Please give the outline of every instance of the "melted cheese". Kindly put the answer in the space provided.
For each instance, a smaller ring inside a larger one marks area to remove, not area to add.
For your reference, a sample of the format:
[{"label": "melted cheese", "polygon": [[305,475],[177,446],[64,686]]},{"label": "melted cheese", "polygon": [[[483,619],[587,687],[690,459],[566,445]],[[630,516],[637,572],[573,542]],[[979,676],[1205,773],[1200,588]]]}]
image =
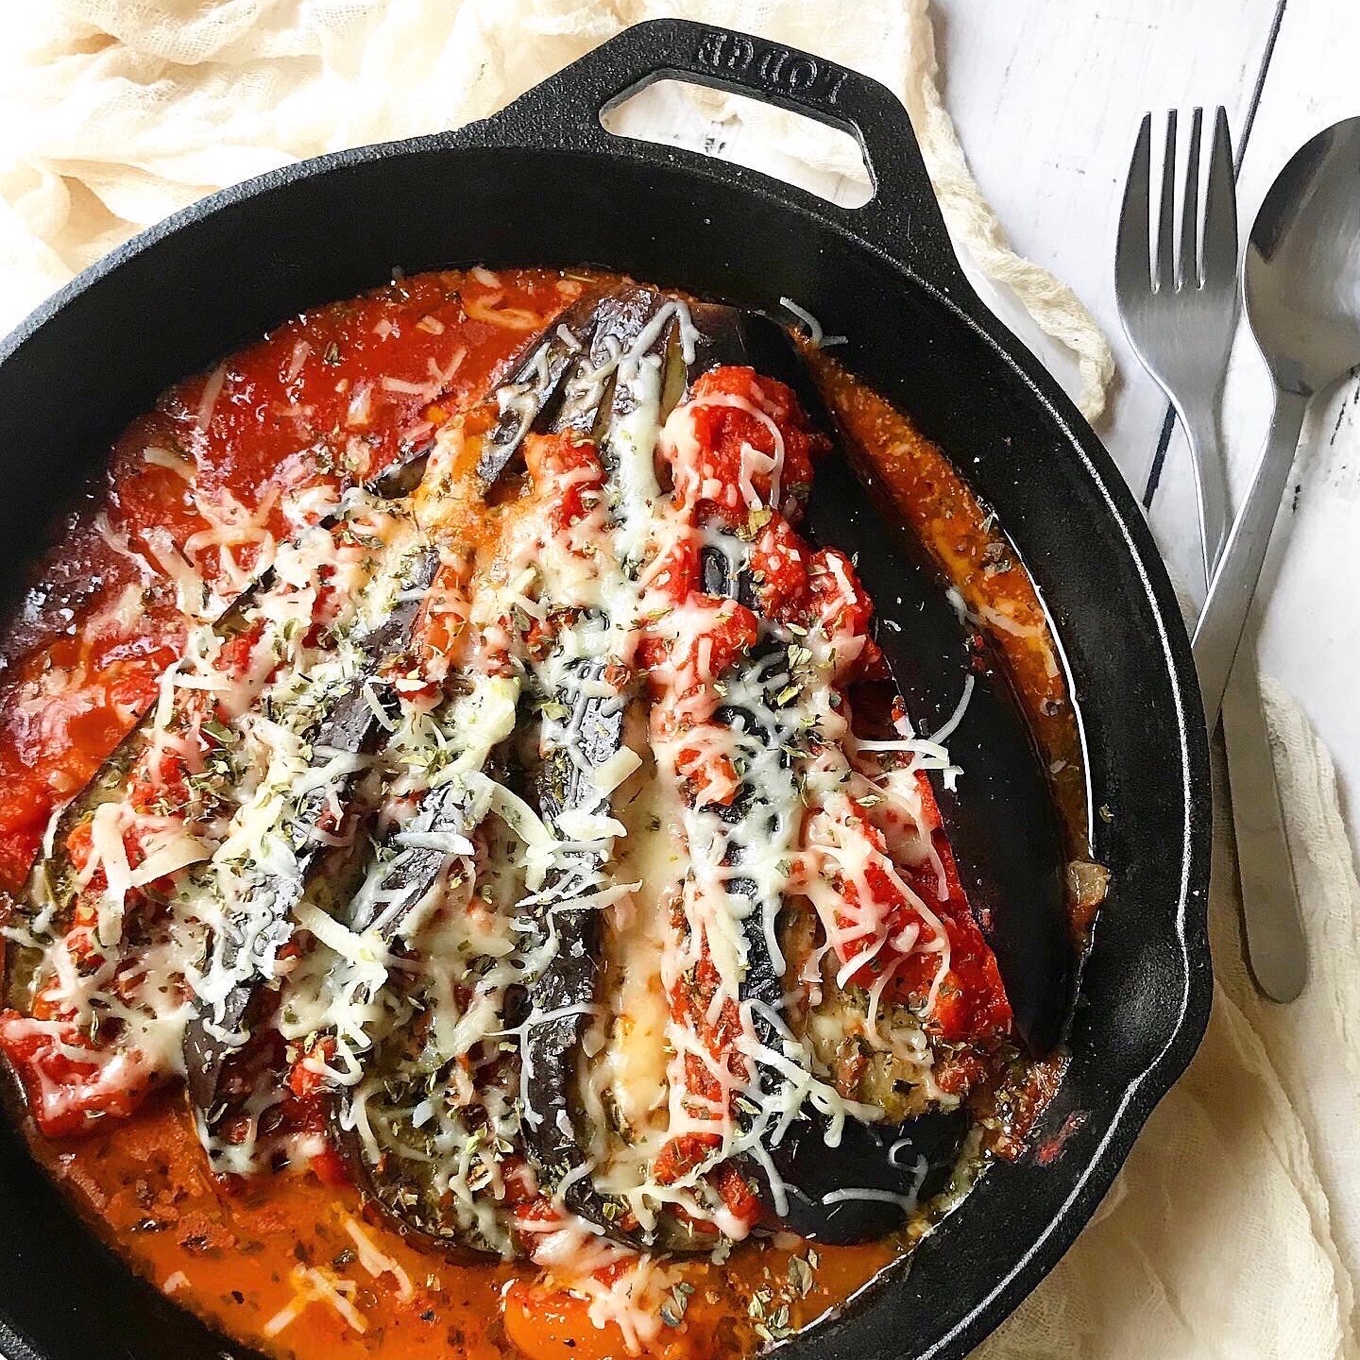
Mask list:
[{"label": "melted cheese", "polygon": [[296,1266],[292,1273],[292,1281],[295,1292],[293,1300],[262,1325],[262,1334],[268,1338],[279,1336],[312,1302],[322,1302],[329,1306],[351,1330],[361,1335],[368,1330],[367,1320],[351,1301],[358,1288],[356,1282],[335,1276],[331,1271],[318,1267]]},{"label": "melted cheese", "polygon": [[[916,781],[920,770],[954,771],[944,744],[963,718],[971,691],[937,734],[856,742],[837,685],[864,642],[827,611],[809,628],[760,620],[757,647],[725,664],[714,637],[736,606],[695,593],[677,603],[670,575],[678,549],[720,551],[733,581],[750,566],[751,542],[700,511],[701,502],[767,512],[780,506],[785,449],[779,427],[756,401],[724,393],[688,400],[663,419],[662,352],[673,330],[692,355],[694,332],[684,303],[666,303],[630,347],[578,366],[565,398],[586,407],[609,389],[613,413],[600,450],[607,483],[586,463],[488,514],[468,476],[475,442],[457,419],[440,430],[423,486],[404,504],[348,492],[330,524],[316,524],[321,502],[285,501],[295,537],[277,544],[269,528],[274,502],[197,504],[208,527],[179,544],[161,529],[145,534],[146,553],[175,585],[190,628],[182,659],[164,675],[138,758],[158,803],[148,812],[124,790],[95,809],[76,887],[94,901],[94,967],[49,910],[25,927],[45,952],[36,987],[61,1016],[42,1032],[56,1044],[117,1021],[119,1042],[75,1051],[112,1084],[181,1072],[183,1032],[196,998],[224,1037],[227,1002],[243,984],[277,991],[276,1030],[341,1099],[342,1120],[371,1159],[418,1167],[450,1222],[506,1256],[525,1245],[556,1281],[587,1296],[595,1323],[617,1322],[631,1351],[656,1338],[666,1269],[604,1240],[580,1218],[518,1218],[508,1205],[535,1187],[518,1162],[533,1084],[524,1036],[558,1018],[587,1020],[577,1071],[587,1157],[554,1186],[556,1205],[585,1176],[650,1233],[669,1210],[736,1240],[751,1228],[723,1203],[708,1175],[724,1158],[754,1157],[783,1199],[769,1151],[809,1108],[822,1116],[832,1145],[846,1120],[880,1113],[837,1093],[829,1057],[849,1024],[936,1097],[924,1022],[949,966],[949,938],[938,912],[907,883],[898,866],[929,864],[948,895]],[[413,553],[434,541],[442,570],[424,605],[453,641],[380,688],[359,641],[405,599]],[[565,912],[601,912],[604,984],[597,996],[507,1025],[506,1011],[556,960]],[[705,406],[731,407],[755,420],[770,451],[743,445],[735,488],[701,474],[694,414]],[[275,1083],[249,1093],[231,1143],[200,1129],[216,1169],[252,1175],[279,1150],[266,1131],[280,1097]],[[380,734],[371,753],[323,749],[314,736],[338,696],[359,684]],[[275,1336],[313,1302],[323,1302],[362,1333],[353,1282],[299,1267],[294,1300],[265,1326]],[[422,378],[386,376],[351,393],[346,422],[362,429],[383,390],[433,399],[449,385],[465,357],[460,349]],[[884,992],[905,959],[920,955],[936,962],[923,1016],[884,1015]],[[510,787],[504,764],[545,760],[574,793],[549,811]],[[807,957],[786,959],[779,925],[792,893],[811,903],[820,936]],[[349,1219],[361,1268],[410,1295],[410,1279]],[[535,410],[550,376],[544,354],[536,372],[497,394],[502,412]],[[707,1156],[662,1182],[656,1159],[675,1138],[710,1137]],[[467,302],[468,314],[515,329],[521,320],[492,295]],[[586,718],[626,727],[617,750],[592,754]],[[845,559],[830,553],[819,566],[841,600],[855,592]],[[226,377],[219,369],[206,382],[198,424],[206,430]],[[846,999],[862,969],[887,958],[861,1004]],[[304,879],[304,860],[333,851],[335,872]],[[565,525],[554,509],[584,487],[582,515]],[[527,708],[539,710],[534,750],[516,735]],[[658,449],[676,469],[670,493],[657,482]],[[229,614],[225,600],[254,578],[256,591]],[[150,920],[141,905],[153,886],[166,910]],[[461,538],[466,523],[486,525],[475,544]],[[638,656],[661,656],[641,676]]]},{"label": "melted cheese", "polygon": [[620,1329],[629,1355],[640,1355],[662,1332],[661,1302],[681,1276],[646,1254],[640,1255],[601,1238],[591,1225],[574,1215],[564,1214],[552,1219],[520,1219],[520,1231],[531,1236],[531,1258],[548,1272],[550,1284],[588,1299],[590,1320],[598,1329],[612,1323]]}]

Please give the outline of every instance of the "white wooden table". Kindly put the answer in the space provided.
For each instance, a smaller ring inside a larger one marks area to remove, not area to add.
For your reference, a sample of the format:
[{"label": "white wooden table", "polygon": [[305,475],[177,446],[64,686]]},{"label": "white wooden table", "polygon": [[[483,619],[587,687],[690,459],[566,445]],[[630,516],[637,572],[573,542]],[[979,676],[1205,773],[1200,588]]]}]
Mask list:
[{"label": "white wooden table", "polygon": [[[1132,356],[1118,321],[1112,278],[1113,238],[1127,165],[1140,117],[1148,110],[1226,105],[1236,144],[1249,127],[1239,183],[1242,239],[1279,167],[1313,133],[1360,110],[1355,60],[1360,47],[1360,1],[1347,0],[934,0],[947,101],[976,177],[1020,252],[1046,265],[1075,288],[1115,344],[1123,384],[1102,435],[1123,472],[1148,507],[1151,524],[1175,576],[1198,601],[1203,594],[1188,458],[1177,430],[1157,467],[1166,401]],[[1360,703],[1354,676],[1360,657],[1360,575],[1346,560],[1360,542],[1360,384],[1354,374],[1309,423],[1262,590],[1261,665],[1295,694],[1335,757],[1345,806],[1360,804]],[[1225,395],[1223,424],[1235,488],[1241,492],[1261,446],[1269,413],[1269,380],[1250,336],[1240,333]],[[1077,386],[1075,366],[1020,316],[1012,301],[997,305],[1073,393]]]}]

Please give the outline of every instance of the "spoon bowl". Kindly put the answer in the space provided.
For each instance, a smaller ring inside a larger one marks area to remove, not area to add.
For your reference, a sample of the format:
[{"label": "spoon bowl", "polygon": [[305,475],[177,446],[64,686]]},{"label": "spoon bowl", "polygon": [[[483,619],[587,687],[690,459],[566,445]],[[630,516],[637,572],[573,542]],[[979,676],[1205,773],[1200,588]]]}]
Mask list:
[{"label": "spoon bowl", "polygon": [[1307,397],[1323,389],[1360,362],[1360,118],[1348,118],[1309,141],[1282,169],[1257,214],[1244,262],[1245,305],[1253,333],[1280,389]]}]

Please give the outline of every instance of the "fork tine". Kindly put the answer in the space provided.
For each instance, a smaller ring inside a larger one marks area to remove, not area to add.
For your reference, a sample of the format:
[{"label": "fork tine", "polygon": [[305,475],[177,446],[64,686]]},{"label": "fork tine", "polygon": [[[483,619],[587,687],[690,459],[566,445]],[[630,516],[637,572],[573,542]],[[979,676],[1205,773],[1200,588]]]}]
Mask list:
[{"label": "fork tine", "polygon": [[1203,276],[1206,282],[1235,281],[1238,261],[1238,232],[1232,151],[1226,109],[1219,105],[1216,115],[1205,202],[1203,261]]},{"label": "fork tine", "polygon": [[1174,291],[1176,284],[1174,265],[1175,218],[1174,207],[1177,134],[1177,111],[1173,109],[1168,112],[1159,219],[1154,285],[1157,291]]},{"label": "fork tine", "polygon": [[1199,227],[1199,202],[1200,150],[1202,133],[1203,109],[1197,106],[1193,112],[1189,149],[1185,172],[1177,287],[1199,287],[1201,280],[1198,245]]},{"label": "fork tine", "polygon": [[1147,292],[1150,280],[1150,178],[1151,170],[1150,147],[1152,114],[1148,113],[1143,118],[1132,155],[1119,220],[1116,253],[1116,290],[1128,296]]}]

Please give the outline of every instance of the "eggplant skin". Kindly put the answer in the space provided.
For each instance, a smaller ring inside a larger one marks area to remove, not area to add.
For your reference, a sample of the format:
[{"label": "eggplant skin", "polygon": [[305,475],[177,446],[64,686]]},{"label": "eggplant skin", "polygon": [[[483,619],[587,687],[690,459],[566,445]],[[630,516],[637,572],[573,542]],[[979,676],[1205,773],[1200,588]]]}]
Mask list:
[{"label": "eggplant skin", "polygon": [[[402,893],[397,909],[387,911],[379,933],[384,943],[389,944],[396,938],[410,913],[434,886],[449,859],[443,850],[407,847],[399,851],[388,866],[379,889],[379,894]],[[451,831],[461,833],[468,830],[464,791],[455,783],[447,783],[425,794],[416,816],[402,829],[414,833]],[[361,912],[351,900],[346,926],[356,933],[363,933],[377,921],[378,906],[375,899]]]},{"label": "eggplant skin", "polygon": [[635,290],[623,289],[602,299],[593,293],[582,297],[560,314],[548,329],[531,341],[516,364],[495,390],[501,408],[499,417],[485,438],[477,467],[477,480],[489,491],[512,464],[530,430],[540,428],[561,397],[564,388],[590,346],[598,325],[609,315],[607,304],[611,297],[624,296]]},{"label": "eggplant skin", "polygon": [[[209,1127],[215,1126],[227,1110],[217,1108],[230,1061],[239,1053],[244,1042],[234,1043],[209,1029],[206,1016],[196,1009],[185,1028],[183,1047],[187,1091],[191,1105]],[[228,1035],[248,1035],[263,1008],[261,998],[256,988],[242,984],[233,988],[224,1001],[220,1018],[214,1017],[213,1025]]]},{"label": "eggplant skin", "polygon": [[902,1227],[916,1208],[940,1193],[949,1184],[971,1122],[966,1109],[928,1111],[901,1125],[876,1125],[847,1120],[836,1147],[826,1145],[825,1124],[817,1117],[797,1121],[778,1145],[768,1150],[787,1197],[787,1207],[780,1213],[766,1172],[755,1167],[754,1185],[770,1228],[789,1230],[802,1237],[830,1245],[851,1245],[883,1238]]},{"label": "eggplant skin", "polygon": [[[583,1014],[553,1015],[565,1009],[593,1003],[598,988],[600,917],[595,906],[570,907],[571,886],[577,875],[588,876],[599,866],[583,853],[558,873],[561,896],[555,893],[535,909],[542,931],[556,934],[557,951],[528,989],[531,1008],[522,1044],[522,1059],[527,1068],[525,1087],[528,1104],[522,1119],[525,1151],[547,1185],[555,1186],[587,1160],[573,1120],[575,1073],[574,1059],[587,1018]],[[567,746],[558,746],[543,760],[534,783],[541,816],[551,825],[565,812],[589,805],[599,797],[580,764],[597,769],[622,747],[627,704],[623,696],[583,697],[581,689],[602,678],[604,663],[586,662],[576,668],[575,681],[555,697],[570,713],[568,732],[576,733],[576,760]],[[587,1177],[570,1187],[584,1208],[596,1211]]]},{"label": "eggplant skin", "polygon": [[[312,735],[313,765],[323,765],[336,750],[360,754],[374,749],[384,732],[368,696],[371,689],[378,694],[381,707],[393,710],[396,698],[375,680],[384,664],[408,645],[423,601],[414,593],[429,590],[439,563],[438,548],[427,544],[417,555],[397,604],[360,642],[366,663],[335,699],[326,718]],[[265,979],[257,973],[233,986],[218,1009],[212,1010],[197,1001],[186,1027],[182,1046],[190,1103],[208,1128],[214,1127],[231,1108],[222,1095],[233,1059],[245,1049],[254,1025],[267,1008]],[[297,872],[290,880],[269,880],[258,890],[273,894],[270,913],[279,923],[287,919],[303,896],[310,878],[324,857],[324,846],[310,834],[326,808],[326,791],[317,789],[303,797],[291,832]],[[226,966],[233,966],[250,942],[244,938],[244,924],[252,914],[244,911],[223,949]],[[343,784],[347,794],[353,777]]]}]

